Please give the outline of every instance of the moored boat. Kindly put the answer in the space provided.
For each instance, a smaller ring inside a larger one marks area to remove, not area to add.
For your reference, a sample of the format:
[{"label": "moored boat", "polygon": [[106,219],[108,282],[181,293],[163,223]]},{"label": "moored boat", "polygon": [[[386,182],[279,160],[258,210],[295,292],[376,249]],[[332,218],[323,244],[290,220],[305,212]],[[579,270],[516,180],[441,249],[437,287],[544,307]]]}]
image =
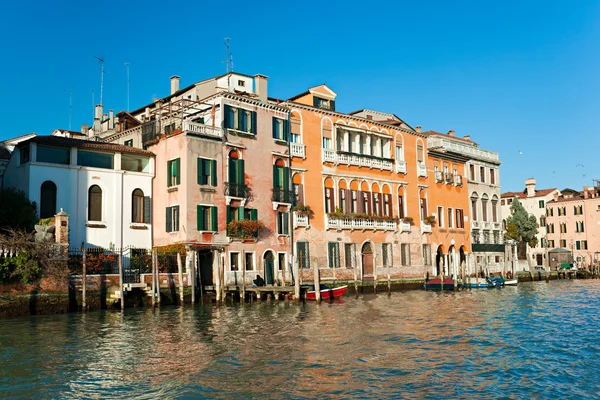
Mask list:
[{"label": "moored boat", "polygon": [[[320,288],[321,299],[334,299],[339,298],[344,295],[347,290],[348,286],[346,285],[334,288],[330,288],[325,285],[321,285]],[[316,291],[313,284],[312,290],[308,290],[305,296],[306,300],[316,300]]]},{"label": "moored boat", "polygon": [[425,285],[425,289],[438,290],[454,290],[454,279],[447,277],[442,278],[437,277],[426,280]]},{"label": "moored boat", "polygon": [[503,278],[499,276],[490,276],[492,277],[487,277],[486,279],[491,287],[498,287],[503,286],[505,281],[504,278]]},{"label": "moored boat", "polygon": [[510,279],[505,279],[504,281],[504,285],[507,286],[514,286],[518,284],[518,278],[514,278]]},{"label": "moored boat", "polygon": [[474,277],[469,279],[461,285],[464,287],[469,288],[487,288],[491,287],[490,283],[484,278],[474,278]]}]

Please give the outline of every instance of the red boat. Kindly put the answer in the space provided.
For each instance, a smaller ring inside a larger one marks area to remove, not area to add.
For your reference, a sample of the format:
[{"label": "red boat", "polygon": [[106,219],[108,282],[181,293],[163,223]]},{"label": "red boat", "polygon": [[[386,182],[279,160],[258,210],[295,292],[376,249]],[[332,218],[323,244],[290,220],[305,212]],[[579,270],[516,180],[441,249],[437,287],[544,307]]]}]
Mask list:
[{"label": "red boat", "polygon": [[443,280],[438,277],[427,280],[425,283],[425,288],[427,289],[438,290],[454,290],[454,281],[453,279],[448,277],[444,277]]},{"label": "red boat", "polygon": [[[340,297],[344,295],[347,290],[348,286],[347,285],[339,287],[333,288],[329,288],[325,285],[321,285],[320,289],[321,299],[335,299]],[[310,287],[314,290],[307,290],[305,298],[308,300],[316,300],[316,293],[314,285]]]}]

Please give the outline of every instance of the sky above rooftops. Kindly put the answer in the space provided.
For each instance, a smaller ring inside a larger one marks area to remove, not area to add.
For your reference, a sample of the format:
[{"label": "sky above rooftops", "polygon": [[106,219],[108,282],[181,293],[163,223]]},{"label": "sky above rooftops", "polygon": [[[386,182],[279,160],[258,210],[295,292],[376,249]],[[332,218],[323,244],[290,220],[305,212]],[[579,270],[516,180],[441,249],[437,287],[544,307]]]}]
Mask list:
[{"label": "sky above rooftops", "polygon": [[454,129],[457,136],[468,135],[483,148],[500,153],[502,192],[523,190],[525,178],[536,177],[538,187],[578,188],[600,178],[598,143],[600,76],[600,3],[593,1],[515,1],[493,2],[470,1],[378,2],[306,2],[290,4],[275,2],[207,2],[102,1],[90,2],[71,1],[39,2],[8,2],[0,15],[0,34],[4,56],[0,68],[1,104],[4,114],[0,141],[27,133],[50,134],[55,128],[69,129],[69,100],[72,93],[72,130],[79,130],[82,123],[92,123],[94,103],[100,102],[100,63],[94,56],[105,59],[104,109],[127,110],[127,68],[125,63],[130,63],[129,110],[169,94],[169,77],[181,75],[181,87],[225,72],[224,36],[230,37],[235,71],[251,75],[259,73],[269,76],[269,95],[285,99],[323,82],[338,93],[336,108],[343,113],[365,108],[394,113],[411,125],[442,132]]}]

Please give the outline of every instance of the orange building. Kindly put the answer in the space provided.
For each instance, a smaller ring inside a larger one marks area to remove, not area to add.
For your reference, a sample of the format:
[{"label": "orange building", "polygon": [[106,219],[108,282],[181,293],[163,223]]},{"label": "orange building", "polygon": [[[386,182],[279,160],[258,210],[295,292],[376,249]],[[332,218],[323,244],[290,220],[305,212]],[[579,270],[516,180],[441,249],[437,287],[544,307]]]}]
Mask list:
[{"label": "orange building", "polygon": [[[395,115],[363,109],[346,115],[335,110],[336,93],[323,84],[287,100],[284,105],[290,107],[291,129],[292,180],[295,200],[293,249],[303,280],[313,280],[312,268],[319,267],[322,278],[370,280],[389,276],[396,279],[423,276],[434,271],[431,234],[436,235],[436,245],[444,243],[440,251],[445,252],[451,247],[468,249],[468,238],[444,241],[448,233],[426,223],[430,201],[445,201],[442,190],[437,198],[429,188],[434,183],[426,165],[433,162],[427,155],[427,136],[411,127]],[[452,202],[461,195],[468,199],[459,186],[453,186]],[[461,201],[459,206],[450,207],[466,210]]]}]

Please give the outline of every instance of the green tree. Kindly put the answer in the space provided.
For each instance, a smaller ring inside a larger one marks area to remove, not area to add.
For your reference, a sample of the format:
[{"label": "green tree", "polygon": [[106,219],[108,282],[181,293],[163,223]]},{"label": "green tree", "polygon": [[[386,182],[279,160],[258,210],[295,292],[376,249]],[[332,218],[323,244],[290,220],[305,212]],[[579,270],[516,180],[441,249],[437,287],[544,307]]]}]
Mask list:
[{"label": "green tree", "polygon": [[5,188],[0,190],[0,230],[12,229],[16,229],[28,231],[32,231],[36,222],[37,206],[35,202],[31,202],[27,197],[24,192],[13,188]]},{"label": "green tree", "polygon": [[507,217],[506,224],[506,231],[505,235],[506,239],[516,240],[519,244],[520,253],[519,256],[522,257],[527,244],[531,247],[535,247],[538,241],[536,236],[538,233],[538,225],[536,217],[528,214],[519,200],[515,197],[512,202],[510,209],[511,215]]}]

